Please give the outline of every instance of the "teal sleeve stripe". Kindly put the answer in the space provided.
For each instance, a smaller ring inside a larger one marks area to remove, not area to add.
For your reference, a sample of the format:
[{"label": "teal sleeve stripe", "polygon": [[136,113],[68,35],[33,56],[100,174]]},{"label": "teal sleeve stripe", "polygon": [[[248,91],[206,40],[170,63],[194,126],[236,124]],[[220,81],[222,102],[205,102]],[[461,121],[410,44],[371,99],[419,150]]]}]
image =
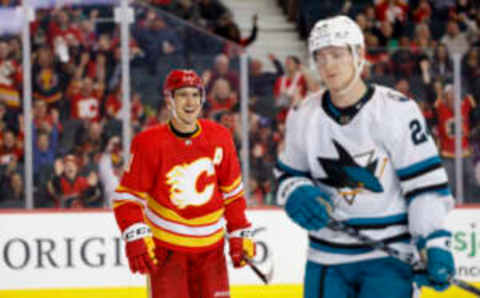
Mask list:
[{"label": "teal sleeve stripe", "polygon": [[407,223],[407,219],[408,217],[406,213],[399,213],[401,214],[397,214],[383,217],[363,218],[352,218],[345,221],[348,225],[357,226],[378,226],[398,224],[405,224]]},{"label": "teal sleeve stripe", "polygon": [[411,176],[423,171],[426,169],[431,168],[431,167],[440,164],[441,166],[442,161],[440,157],[437,155],[438,156],[431,157],[411,165],[407,167],[401,168],[396,170],[397,174],[400,178]]}]

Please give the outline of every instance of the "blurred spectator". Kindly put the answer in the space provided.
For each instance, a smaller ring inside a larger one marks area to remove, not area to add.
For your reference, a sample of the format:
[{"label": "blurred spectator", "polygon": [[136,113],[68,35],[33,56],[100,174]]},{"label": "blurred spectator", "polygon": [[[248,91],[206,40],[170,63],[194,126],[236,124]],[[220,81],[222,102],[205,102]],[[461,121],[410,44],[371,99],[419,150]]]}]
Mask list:
[{"label": "blurred spectator", "polygon": [[439,43],[435,48],[434,54],[431,66],[433,76],[440,76],[446,80],[453,79],[453,64],[447,48],[443,43]]},{"label": "blurred spectator", "polygon": [[43,47],[38,50],[34,63],[32,72],[33,76],[33,95],[35,99],[44,101],[51,106],[62,107],[62,104],[57,103],[63,99],[63,90],[66,84],[64,76],[57,65],[54,64],[54,58],[53,54],[49,48]]},{"label": "blurred spectator", "polygon": [[229,12],[225,12],[219,19],[214,28],[213,32],[218,35],[226,39],[234,42],[240,45],[245,47],[249,45],[256,40],[257,32],[258,31],[257,24],[258,17],[256,13],[252,18],[252,30],[249,37],[245,39],[241,37],[241,33],[239,28],[237,24],[233,20],[233,15]]},{"label": "blurred spectator", "polygon": [[373,75],[378,76],[383,75],[387,73],[390,66],[389,60],[390,58],[386,49],[379,46],[378,39],[375,35],[371,33],[367,33],[365,36],[365,40],[366,46],[367,51],[365,57],[366,59],[372,66]]},{"label": "blurred spectator", "polygon": [[96,173],[92,172],[86,177],[79,175],[79,167],[77,158],[73,155],[69,154],[62,159],[56,159],[54,166],[54,176],[48,183],[48,191],[55,202],[57,208],[76,208],[98,206],[100,202],[101,196],[100,188],[98,184],[98,178]]},{"label": "blurred spectator", "polygon": [[214,65],[212,70],[207,70],[202,74],[202,78],[205,82],[207,93],[210,92],[216,80],[222,78],[228,81],[233,91],[237,94],[239,94],[239,76],[237,72],[230,69],[230,60],[227,55],[223,54],[219,54],[219,55],[215,57]]},{"label": "blurred spectator", "polygon": [[432,39],[431,34],[431,32],[427,24],[420,24],[415,27],[414,40],[414,45],[413,43],[415,53],[418,55],[425,54],[429,56],[427,57],[432,57],[433,55],[433,50],[435,43]]},{"label": "blurred spectator", "polygon": [[466,34],[460,31],[458,24],[453,20],[449,20],[446,26],[446,31],[445,35],[441,38],[441,42],[446,46],[450,54],[459,54],[463,56],[468,50],[470,46],[467,38]]},{"label": "blurred spectator", "polygon": [[368,4],[365,8],[364,12],[366,20],[367,25],[365,26],[371,30],[377,26],[378,21],[376,17],[376,15],[375,8],[373,4]]},{"label": "blurred spectator", "polygon": [[112,136],[108,141],[106,147],[99,160],[99,179],[103,189],[104,199],[104,207],[111,208],[113,196],[118,185],[121,177],[122,172],[123,162],[121,155],[121,139],[117,136]]},{"label": "blurred spectator", "polygon": [[[456,193],[455,149],[455,141],[456,129],[454,117],[454,90],[453,85],[449,84],[444,87],[444,98],[437,99],[435,105],[439,138],[439,150],[443,159],[453,193]],[[478,118],[474,116],[474,111],[476,104],[472,96],[467,95],[462,101],[461,106],[462,117],[463,121],[462,126],[462,150],[461,154],[463,163],[463,178],[465,183],[464,192],[464,202],[472,202],[473,199],[471,191],[475,185],[474,176],[472,149],[470,141],[470,133],[478,124]]]},{"label": "blurred spectator", "polygon": [[229,83],[226,79],[220,78],[215,81],[215,82],[210,93],[208,99],[209,109],[209,114],[211,118],[215,118],[216,115],[221,112],[230,110],[237,102],[237,98],[235,92],[232,91]]},{"label": "blurred spectator", "polygon": [[408,1],[396,0],[377,0],[375,6],[377,19],[381,22],[386,21],[390,23],[401,22],[405,22],[408,12]]},{"label": "blurred spectator", "polygon": [[17,172],[13,172],[13,173],[5,177],[6,181],[1,185],[0,196],[1,197],[0,202],[0,208],[25,208],[25,202],[24,200],[25,196],[25,191],[23,178],[21,174]]},{"label": "blurred spectator", "polygon": [[10,111],[16,111],[20,106],[20,93],[19,91],[22,85],[22,81],[23,79],[22,75],[21,66],[17,64],[17,62],[9,57],[10,53],[10,49],[9,44],[5,41],[0,40],[0,102],[4,103],[9,110]]},{"label": "blurred spectator", "polygon": [[86,69],[86,75],[89,77],[93,80],[100,83],[104,86],[106,86],[107,80],[107,57],[102,53],[98,53],[95,57],[95,59],[91,59],[88,63]]},{"label": "blurred spectator", "polygon": [[405,78],[410,76],[414,73],[416,61],[415,53],[411,50],[410,45],[410,39],[406,36],[401,36],[399,40],[399,46],[397,50],[391,56],[392,66],[392,70],[396,77],[400,78],[401,77]]},{"label": "blurred spectator", "polygon": [[104,91],[104,87],[102,83],[95,84],[95,83],[90,77],[86,77],[86,78],[82,80],[80,92],[72,95],[70,102],[70,115],[71,119],[83,120],[88,121],[98,121],[101,119],[100,108],[102,96]]},{"label": "blurred spectator", "polygon": [[5,104],[1,102],[0,103],[0,146],[1,144],[1,132],[2,132],[6,129],[15,129],[18,127],[16,114],[12,113],[8,113],[8,111]]},{"label": "blurred spectator", "polygon": [[418,4],[418,5],[413,12],[413,20],[416,24],[423,23],[427,23],[429,22],[432,15],[432,10],[430,4],[428,0],[420,0]]},{"label": "blurred spectator", "polygon": [[[476,1],[466,0],[457,0],[456,2],[456,6],[454,11],[458,18],[467,18],[472,19],[476,16],[477,12],[477,8],[473,2],[477,2]],[[478,6],[478,2],[476,5]]]},{"label": "blurred spectator", "polygon": [[50,132],[54,126],[60,134],[62,130],[62,126],[59,120],[59,114],[57,109],[51,109],[49,113],[46,102],[41,100],[35,100],[33,103],[33,121],[34,129],[42,129],[48,132]]},{"label": "blurred spectator", "polygon": [[374,27],[369,27],[369,25],[366,18],[365,14],[361,13],[359,13],[355,16],[355,20],[357,24],[364,33],[368,32]]},{"label": "blurred spectator", "polygon": [[176,54],[183,54],[183,45],[177,32],[167,24],[163,18],[153,13],[149,12],[146,19],[140,27],[137,26],[135,37],[141,49],[143,49],[145,54],[145,59],[151,75],[157,74],[157,63],[159,56],[170,56]]},{"label": "blurred spectator", "polygon": [[19,146],[20,142],[15,134],[13,130],[5,130],[3,133],[0,144],[1,144],[0,149],[0,165],[5,165],[9,164],[12,160],[19,161],[23,159],[23,146]]},{"label": "blurred spectator", "polygon": [[392,47],[391,43],[393,42],[393,29],[392,24],[388,21],[385,21],[381,22],[380,27],[378,28],[373,29],[373,34],[375,34],[378,39],[378,42],[379,46],[384,47]]},{"label": "blurred spectator", "polygon": [[409,98],[415,98],[415,97],[412,93],[411,94],[409,81],[405,78],[400,78],[396,83],[394,87],[395,89]]},{"label": "blurred spectator", "polygon": [[271,61],[275,68],[276,72],[267,72],[263,71],[263,63],[259,59],[253,58],[250,63],[249,80],[249,86],[250,96],[257,97],[269,97],[273,96],[273,90],[275,82],[278,78],[284,74],[283,68],[279,60],[275,56],[274,54],[269,54],[268,57],[270,61]]},{"label": "blurred spectator", "polygon": [[77,153],[77,157],[83,156],[79,160],[83,166],[86,166],[96,158],[99,153],[101,153],[103,141],[103,124],[99,122],[89,122],[77,132],[75,138],[76,142],[76,146],[75,150]]},{"label": "blurred spectator", "polygon": [[[107,121],[113,121],[117,122],[121,120],[121,116],[123,95],[121,86],[118,86],[114,91],[108,95],[105,104],[105,116]],[[132,127],[140,127],[145,119],[144,107],[143,106],[140,94],[136,92],[131,94],[131,123]],[[122,125],[119,123],[109,123],[114,126],[106,125],[105,133],[108,135],[117,135],[117,128],[113,127],[116,125]]]},{"label": "blurred spectator", "polygon": [[56,55],[57,55],[61,62],[65,63],[69,61],[72,56],[70,50],[73,48],[77,48],[81,45],[83,41],[81,32],[78,27],[70,22],[70,17],[67,11],[60,9],[54,12],[54,19],[49,23],[48,30],[48,35],[49,45],[53,48]]},{"label": "blurred spectator", "polygon": [[34,176],[38,175],[41,168],[45,166],[52,166],[55,160],[56,153],[57,149],[58,139],[58,131],[54,125],[50,131],[40,130],[38,131],[34,129],[33,132],[33,166]]},{"label": "blurred spectator", "polygon": [[97,34],[95,30],[95,20],[93,19],[82,19],[79,26],[80,31],[81,39],[82,40],[84,45],[87,50],[93,50],[97,43]]},{"label": "blurred spectator", "polygon": [[435,83],[435,79],[432,64],[429,58],[425,55],[421,55],[418,59],[418,69],[422,80],[415,78],[411,81],[419,87],[415,92],[415,98],[424,101],[426,100],[429,105],[434,103],[437,98],[438,98],[435,92],[433,84]]},{"label": "blurred spectator", "polygon": [[121,86],[119,84],[116,89],[111,93],[107,96],[107,98],[105,102],[105,115],[107,119],[120,119],[120,113],[119,115],[122,105],[122,100],[123,95]]},{"label": "blurred spectator", "polygon": [[22,62],[22,43],[21,38],[17,36],[18,37],[12,37],[8,42],[9,47],[10,49],[10,53],[9,58],[12,59],[18,63],[16,64],[21,64]]},{"label": "blurred spectator", "polygon": [[480,65],[479,48],[471,48],[466,54],[463,60],[462,69],[464,81],[468,87],[473,87],[473,85],[479,82],[480,76]]},{"label": "blurred spectator", "polygon": [[274,94],[277,106],[282,107],[287,109],[292,106],[296,104],[296,99],[299,97],[304,98],[307,92],[307,86],[305,78],[301,70],[301,63],[298,57],[294,56],[288,56],[285,61],[285,74],[277,79],[275,83],[274,90]]}]

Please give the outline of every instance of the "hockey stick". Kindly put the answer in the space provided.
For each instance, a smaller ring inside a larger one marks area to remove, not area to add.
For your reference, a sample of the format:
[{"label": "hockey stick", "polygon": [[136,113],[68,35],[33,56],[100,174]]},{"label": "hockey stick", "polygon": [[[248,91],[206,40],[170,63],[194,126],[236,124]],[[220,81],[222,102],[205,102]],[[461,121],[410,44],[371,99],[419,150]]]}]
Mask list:
[{"label": "hockey stick", "polygon": [[252,270],[266,285],[270,283],[272,279],[273,275],[273,267],[266,273],[262,272],[250,259],[246,258],[243,259]]},{"label": "hockey stick", "polygon": [[[419,261],[415,261],[414,254],[403,253],[396,249],[388,245],[381,241],[378,241],[367,236],[363,234],[354,228],[336,220],[330,217],[330,221],[327,226],[331,230],[344,232],[351,237],[360,241],[374,249],[382,251],[386,253],[390,256],[400,260],[413,266],[413,268],[417,268],[424,265]],[[449,281],[451,284],[455,285],[460,288],[477,296],[480,297],[480,289],[464,281],[451,277]]]}]

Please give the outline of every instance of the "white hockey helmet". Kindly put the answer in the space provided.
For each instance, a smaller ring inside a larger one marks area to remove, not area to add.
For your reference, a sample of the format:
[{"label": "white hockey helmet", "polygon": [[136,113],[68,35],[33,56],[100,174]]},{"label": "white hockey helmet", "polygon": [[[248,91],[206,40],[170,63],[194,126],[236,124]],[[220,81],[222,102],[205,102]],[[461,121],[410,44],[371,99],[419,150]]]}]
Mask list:
[{"label": "white hockey helmet", "polygon": [[349,46],[354,47],[359,46],[364,47],[364,36],[359,26],[351,18],[341,15],[338,16],[318,21],[310,32],[309,41],[309,52],[314,57],[315,51],[328,46]]},{"label": "white hockey helmet", "polygon": [[337,16],[318,21],[310,32],[309,41],[309,52],[313,61],[315,61],[315,52],[325,47],[332,46],[346,47],[350,49],[353,57],[353,62],[355,71],[354,76],[348,86],[339,92],[344,93],[348,92],[359,78],[365,64],[365,60],[359,54],[358,48],[365,48],[364,35],[357,23],[347,16],[340,15]]}]

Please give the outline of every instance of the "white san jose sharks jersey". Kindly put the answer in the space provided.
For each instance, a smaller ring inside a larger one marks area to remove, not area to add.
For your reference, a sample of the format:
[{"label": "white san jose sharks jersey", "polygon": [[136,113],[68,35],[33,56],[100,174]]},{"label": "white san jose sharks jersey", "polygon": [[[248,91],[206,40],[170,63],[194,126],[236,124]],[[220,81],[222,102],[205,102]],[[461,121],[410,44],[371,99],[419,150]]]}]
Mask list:
[{"label": "white san jose sharks jersey", "polygon": [[[427,128],[425,120],[415,102],[397,91],[373,84],[355,106],[340,110],[332,104],[328,92],[313,95],[299,108],[290,112],[287,118],[285,144],[285,150],[280,156],[277,166],[280,181],[278,199],[280,205],[286,199],[284,190],[294,188],[296,179],[307,177],[331,195],[335,204],[334,216],[357,228],[363,233],[375,239],[381,240],[403,251],[412,251],[411,238],[442,228],[444,219],[453,202],[448,185],[447,177],[437,150]],[[382,252],[375,251],[342,233],[326,228],[309,233],[309,260],[325,264],[343,263],[385,256]]]}]

